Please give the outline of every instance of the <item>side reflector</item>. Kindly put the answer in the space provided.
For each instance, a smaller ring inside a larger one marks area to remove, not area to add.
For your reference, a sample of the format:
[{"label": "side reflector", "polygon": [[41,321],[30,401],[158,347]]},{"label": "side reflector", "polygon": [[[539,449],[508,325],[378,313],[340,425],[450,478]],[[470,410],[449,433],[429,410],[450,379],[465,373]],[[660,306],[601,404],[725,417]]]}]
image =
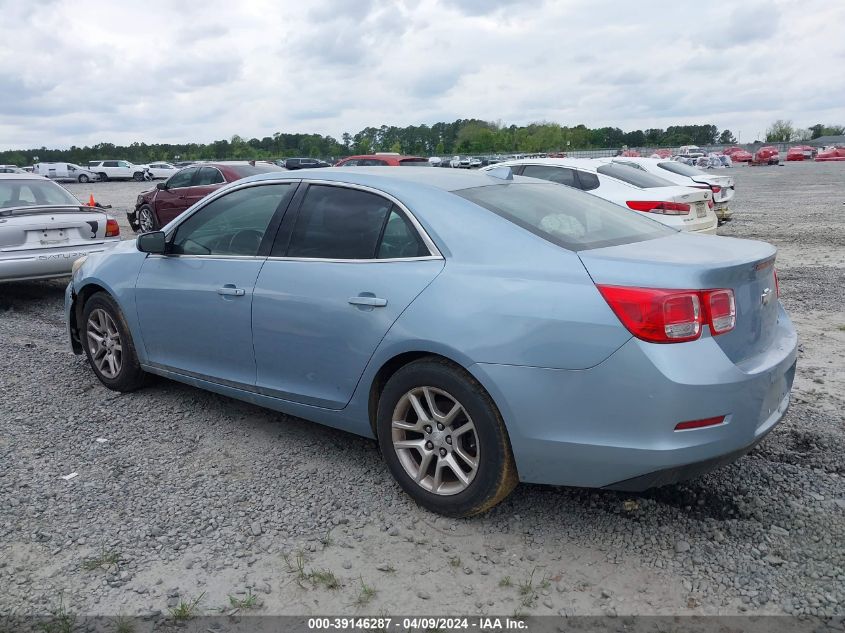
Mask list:
[{"label": "side reflector", "polygon": [[691,421],[687,421],[678,423],[675,428],[674,431],[696,429],[706,427],[715,426],[723,423],[726,416],[718,416],[715,417]]}]

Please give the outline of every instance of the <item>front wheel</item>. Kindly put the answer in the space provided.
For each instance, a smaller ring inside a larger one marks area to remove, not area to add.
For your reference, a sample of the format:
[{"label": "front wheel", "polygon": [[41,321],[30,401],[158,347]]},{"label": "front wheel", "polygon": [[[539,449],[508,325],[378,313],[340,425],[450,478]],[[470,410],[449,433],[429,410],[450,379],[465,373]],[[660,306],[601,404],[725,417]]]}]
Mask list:
[{"label": "front wheel", "polygon": [[144,176],[143,172],[136,172],[133,174],[133,178],[136,182],[140,182],[144,180]]},{"label": "front wheel", "polygon": [[101,172],[100,174],[99,172],[99,178],[101,182],[105,182],[109,180],[108,175],[105,173]]},{"label": "front wheel", "polygon": [[444,360],[432,358],[416,361],[400,369],[388,381],[380,397],[377,416],[377,431],[382,454],[393,477],[417,503],[437,513],[455,517],[466,517],[485,511],[504,499],[516,485],[518,479],[504,422],[490,396],[468,372]]},{"label": "front wheel", "polygon": [[154,231],[158,229],[158,223],[152,208],[148,205],[144,205],[138,209],[137,215],[140,232],[144,233]]},{"label": "front wheel", "polygon": [[89,182],[89,178],[86,174],[82,174],[78,176],[78,182],[84,184]]},{"label": "front wheel", "polygon": [[129,330],[121,311],[113,299],[104,292],[98,292],[91,296],[84,305],[82,316],[82,343],[89,363],[100,381],[110,389],[122,392],[134,391],[143,385],[145,373],[141,368]]}]

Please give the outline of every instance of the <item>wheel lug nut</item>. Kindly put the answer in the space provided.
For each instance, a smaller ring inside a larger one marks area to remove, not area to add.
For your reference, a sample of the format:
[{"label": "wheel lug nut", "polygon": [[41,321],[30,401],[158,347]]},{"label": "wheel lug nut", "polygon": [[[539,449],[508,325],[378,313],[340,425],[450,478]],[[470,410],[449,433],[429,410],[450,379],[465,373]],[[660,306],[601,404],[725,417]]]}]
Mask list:
[{"label": "wheel lug nut", "polygon": [[447,436],[446,438],[446,442],[451,445],[452,444],[452,440],[451,436]]},{"label": "wheel lug nut", "polygon": [[427,441],[425,445],[425,448],[429,450],[433,449],[433,444],[431,441]]},{"label": "wheel lug nut", "polygon": [[441,448],[439,452],[440,452],[441,457],[445,457],[447,452],[445,448]]},{"label": "wheel lug nut", "polygon": [[437,425],[438,430],[443,430],[444,428],[443,424],[439,423]]},{"label": "wheel lug nut", "polygon": [[426,425],[424,428],[424,429],[426,433],[430,433],[432,432],[432,428],[430,425]]}]

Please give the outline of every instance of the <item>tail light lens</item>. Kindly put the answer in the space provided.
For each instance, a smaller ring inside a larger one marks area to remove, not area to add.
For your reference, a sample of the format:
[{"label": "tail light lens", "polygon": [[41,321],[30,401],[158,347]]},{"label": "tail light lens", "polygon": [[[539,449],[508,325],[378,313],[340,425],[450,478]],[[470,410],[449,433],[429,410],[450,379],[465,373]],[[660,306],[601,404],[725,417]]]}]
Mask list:
[{"label": "tail light lens", "polygon": [[105,237],[115,237],[120,235],[120,229],[116,219],[110,218],[107,221],[106,228]]},{"label": "tail light lens", "polygon": [[623,324],[633,335],[642,340],[657,343],[670,343],[690,341],[698,339],[705,324],[709,325],[713,336],[725,333],[734,328],[736,323],[736,312],[734,294],[731,289],[695,290],[676,290],[598,285],[598,289],[610,307]]},{"label": "tail light lens", "polygon": [[634,201],[627,201],[627,206],[634,210],[645,212],[667,215],[688,215],[690,211],[690,205],[681,203],[666,201],[643,201],[638,200]]},{"label": "tail light lens", "polygon": [[713,335],[717,335],[730,331],[735,327],[736,321],[736,312],[735,299],[733,291],[729,289],[721,289],[717,290],[703,291],[707,313],[707,318]]},{"label": "tail light lens", "polygon": [[721,191],[721,187],[717,185],[711,185],[710,189],[711,189],[714,194],[718,193]]}]

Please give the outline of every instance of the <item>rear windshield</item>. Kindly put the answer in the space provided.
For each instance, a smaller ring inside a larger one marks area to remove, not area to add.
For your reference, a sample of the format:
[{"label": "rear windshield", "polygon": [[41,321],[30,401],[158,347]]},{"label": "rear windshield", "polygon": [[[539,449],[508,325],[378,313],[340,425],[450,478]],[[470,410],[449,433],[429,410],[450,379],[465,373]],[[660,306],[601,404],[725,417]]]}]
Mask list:
[{"label": "rear windshield", "polygon": [[596,171],[601,174],[618,179],[632,185],[642,188],[649,188],[674,186],[674,183],[636,168],[630,166],[617,163],[610,163],[599,166]]},{"label": "rear windshield", "polygon": [[520,184],[495,185],[459,190],[454,193],[567,250],[578,251],[658,238],[676,231],[637,213],[578,190],[556,184]]},{"label": "rear windshield", "polygon": [[6,208],[45,205],[60,205],[79,206],[80,202],[61,186],[49,180],[31,179],[2,179],[0,183],[0,209]]},{"label": "rear windshield", "polygon": [[677,161],[669,161],[658,163],[658,167],[673,173],[689,177],[705,175],[701,170]]},{"label": "rear windshield", "polygon": [[228,166],[226,167],[236,172],[241,179],[249,176],[273,172],[283,171],[283,168],[273,164],[264,164],[260,165],[233,165]]},{"label": "rear windshield", "polygon": [[426,166],[431,166],[428,160],[424,158],[412,158],[408,159],[401,159],[399,162],[399,166],[413,166],[417,167]]}]

